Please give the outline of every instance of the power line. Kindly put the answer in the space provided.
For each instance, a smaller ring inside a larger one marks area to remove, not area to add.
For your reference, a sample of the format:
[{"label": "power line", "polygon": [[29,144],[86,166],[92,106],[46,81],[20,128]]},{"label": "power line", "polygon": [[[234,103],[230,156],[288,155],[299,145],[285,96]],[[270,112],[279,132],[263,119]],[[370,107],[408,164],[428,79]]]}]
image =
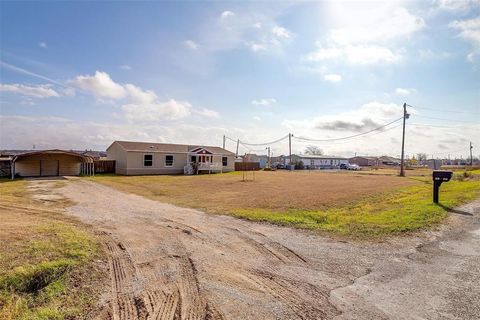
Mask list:
[{"label": "power line", "polygon": [[409,105],[406,106],[408,106],[417,109],[434,111],[438,112],[453,113],[459,113],[472,115],[473,114],[480,114],[479,112],[458,111],[451,110],[435,109],[436,108],[421,107]]},{"label": "power line", "polygon": [[241,144],[245,146],[264,146],[274,144],[286,139],[290,136],[288,135],[286,135],[276,140],[268,142],[262,143],[249,143],[242,141],[240,141]]},{"label": "power line", "polygon": [[415,115],[415,117],[423,118],[428,119],[444,121],[456,122],[469,123],[478,124],[478,122],[462,120],[450,119],[441,118],[425,116],[421,115]]},{"label": "power line", "polygon": [[302,137],[296,137],[294,136],[295,139],[300,140],[316,142],[322,142],[333,141],[344,140],[353,138],[368,134],[369,133],[379,130],[403,119],[403,117],[402,117],[381,126],[365,132],[360,133],[355,135],[338,138],[324,139],[317,139]]}]

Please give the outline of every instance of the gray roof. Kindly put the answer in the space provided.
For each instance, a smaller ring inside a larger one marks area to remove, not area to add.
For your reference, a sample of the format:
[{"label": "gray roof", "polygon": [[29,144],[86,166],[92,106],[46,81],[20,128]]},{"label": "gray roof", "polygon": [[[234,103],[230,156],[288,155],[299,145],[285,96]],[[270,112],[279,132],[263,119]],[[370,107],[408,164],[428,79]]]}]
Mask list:
[{"label": "gray roof", "polygon": [[112,144],[116,143],[122,147],[126,151],[154,152],[162,152],[183,153],[187,153],[192,150],[196,148],[200,147],[205,149],[213,154],[224,154],[233,155],[234,153],[224,149],[220,147],[211,146],[193,145],[175,144],[165,143],[143,142],[125,141],[114,141]]}]

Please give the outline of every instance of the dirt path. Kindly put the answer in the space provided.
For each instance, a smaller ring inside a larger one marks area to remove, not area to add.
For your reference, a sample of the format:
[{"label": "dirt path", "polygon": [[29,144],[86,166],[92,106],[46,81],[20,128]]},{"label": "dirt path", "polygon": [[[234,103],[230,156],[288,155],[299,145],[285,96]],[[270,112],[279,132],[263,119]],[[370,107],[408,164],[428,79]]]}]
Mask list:
[{"label": "dirt path", "polygon": [[111,293],[106,298],[112,319],[388,319],[477,319],[480,315],[480,200],[462,208],[453,217],[453,227],[420,237],[391,240],[381,243],[348,243],[316,235],[311,232],[244,221],[225,216],[208,215],[196,210],[181,208],[150,200],[80,179],[72,179],[59,191],[61,195],[76,202],[68,212],[95,227],[102,235],[109,252],[112,277]]}]

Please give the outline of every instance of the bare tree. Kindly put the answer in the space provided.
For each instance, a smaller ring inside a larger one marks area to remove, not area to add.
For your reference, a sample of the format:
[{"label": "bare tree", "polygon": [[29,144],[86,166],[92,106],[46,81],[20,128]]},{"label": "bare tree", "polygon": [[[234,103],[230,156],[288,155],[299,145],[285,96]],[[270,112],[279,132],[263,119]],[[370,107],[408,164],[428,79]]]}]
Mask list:
[{"label": "bare tree", "polygon": [[419,162],[427,160],[427,155],[424,153],[418,153],[417,155],[417,159]]},{"label": "bare tree", "polygon": [[308,146],[305,150],[305,154],[310,155],[323,155],[323,150],[316,146]]}]

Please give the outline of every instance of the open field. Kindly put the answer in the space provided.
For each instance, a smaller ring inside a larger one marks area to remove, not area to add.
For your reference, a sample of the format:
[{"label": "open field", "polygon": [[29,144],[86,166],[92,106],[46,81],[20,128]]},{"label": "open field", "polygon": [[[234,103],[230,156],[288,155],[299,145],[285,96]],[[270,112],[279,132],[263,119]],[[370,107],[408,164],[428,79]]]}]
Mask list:
[{"label": "open field", "polygon": [[97,303],[98,293],[105,276],[101,261],[101,250],[91,233],[80,223],[63,215],[63,209],[71,203],[63,198],[44,193],[62,186],[63,182],[59,180],[50,181],[37,188],[36,182],[0,180],[0,189],[0,319],[40,319],[89,318],[89,314],[94,310]]},{"label": "open field", "polygon": [[97,176],[89,179],[124,191],[144,196],[148,198],[181,206],[201,209],[210,213],[227,214],[247,219],[312,229],[332,231],[349,235],[377,235],[415,230],[441,221],[452,207],[476,198],[480,191],[480,181],[475,178],[469,178],[464,181],[452,181],[443,185],[441,199],[443,206],[431,204],[431,180],[429,171],[410,171],[410,178],[400,178],[389,172],[379,170],[372,174],[368,172],[342,172],[298,171],[256,172],[254,182],[252,173],[248,173],[250,181],[246,182],[242,181],[243,173],[237,172],[226,174],[191,176]]}]

